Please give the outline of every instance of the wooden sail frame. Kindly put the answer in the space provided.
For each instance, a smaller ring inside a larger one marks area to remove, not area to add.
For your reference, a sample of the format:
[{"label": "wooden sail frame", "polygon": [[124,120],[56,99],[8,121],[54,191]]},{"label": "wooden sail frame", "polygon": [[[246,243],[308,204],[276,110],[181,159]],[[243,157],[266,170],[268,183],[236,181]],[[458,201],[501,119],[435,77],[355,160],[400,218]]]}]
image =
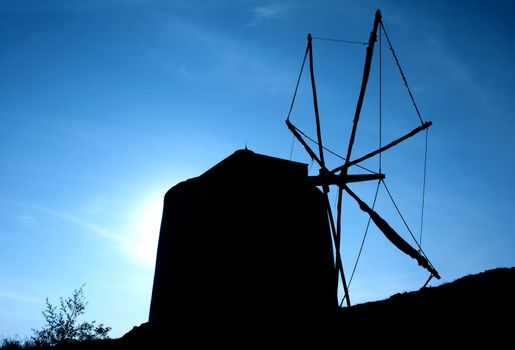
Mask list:
[{"label": "wooden sail frame", "polygon": [[[358,203],[361,210],[368,214],[373,222],[391,243],[404,253],[417,261],[419,265],[430,272],[429,280],[434,277],[440,280],[440,275],[422,251],[414,248],[407,242],[376,212],[356,195],[347,185],[349,183],[384,179],[385,175],[380,173],[370,174],[348,174],[349,168],[386,151],[404,141],[429,128],[433,122],[421,122],[420,126],[386,145],[358,158],[351,160],[354,143],[370,72],[373,54],[379,26],[383,27],[381,11],[377,9],[375,16],[372,30],[368,41],[361,85],[354,115],[353,124],[344,164],[331,170],[327,168],[325,162],[317,95],[313,63],[312,35],[308,34],[308,43],[302,69],[307,56],[309,61],[311,83],[317,136],[318,154],[310,148],[301,133],[290,120],[289,115],[285,122],[288,128],[305,149],[308,154],[319,166],[319,175],[309,177],[314,185],[321,186],[325,198],[329,223],[335,250],[335,262],[336,272],[342,281],[347,306],[351,305],[347,282],[345,276],[340,250],[341,238],[341,227],[342,197],[344,191]],[[338,189],[338,195],[335,221],[330,205],[328,194],[330,185],[336,185]]]}]

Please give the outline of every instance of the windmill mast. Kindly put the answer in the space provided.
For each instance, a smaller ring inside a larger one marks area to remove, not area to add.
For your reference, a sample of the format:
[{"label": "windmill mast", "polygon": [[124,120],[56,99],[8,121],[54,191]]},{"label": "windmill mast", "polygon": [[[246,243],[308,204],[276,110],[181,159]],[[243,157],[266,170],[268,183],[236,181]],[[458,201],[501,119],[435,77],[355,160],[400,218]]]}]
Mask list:
[{"label": "windmill mast", "polygon": [[[325,198],[327,213],[335,250],[335,264],[337,279],[341,277],[347,306],[351,306],[348,288],[340,252],[341,232],[342,199],[344,191],[357,202],[361,210],[365,212],[390,242],[394,244],[397,248],[418,262],[418,264],[430,272],[430,277],[440,278],[439,274],[419,247],[418,251],[403,239],[382,217],[363,201],[347,186],[349,183],[375,180],[384,181],[385,175],[379,172],[371,174],[348,174],[348,170],[352,166],[358,165],[365,160],[376,156],[415,135],[431,126],[431,122],[423,122],[417,107],[416,109],[420,119],[421,125],[390,143],[354,160],[351,159],[356,134],[370,73],[373,54],[379,28],[384,30],[381,12],[377,10],[367,46],[362,81],[354,115],[353,123],[344,164],[332,170],[327,169],[325,162],[323,145],[313,64],[313,57],[312,34],[308,34],[308,42],[303,62],[292,103],[293,107],[298,86],[306,58],[309,57],[310,74],[316,126],[317,137],[316,141],[311,139],[295,126],[290,120],[290,114],[286,120],[287,126],[294,136],[302,145],[310,157],[319,164],[319,174],[308,178],[312,184],[322,187],[322,191]],[[335,220],[331,208],[328,195],[331,185],[336,185],[338,189],[338,197]],[[318,145],[318,156],[308,145],[304,137],[309,139]],[[406,80],[396,58],[397,64],[407,87]],[[409,92],[413,102],[413,96]],[[394,55],[393,48],[390,47]]]}]

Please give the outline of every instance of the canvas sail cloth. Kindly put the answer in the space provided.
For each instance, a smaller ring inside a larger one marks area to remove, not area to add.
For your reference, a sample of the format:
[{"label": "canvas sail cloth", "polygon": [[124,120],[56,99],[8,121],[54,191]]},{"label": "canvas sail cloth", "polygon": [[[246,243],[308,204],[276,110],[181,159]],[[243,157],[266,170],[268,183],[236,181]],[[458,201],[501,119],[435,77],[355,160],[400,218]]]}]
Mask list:
[{"label": "canvas sail cloth", "polygon": [[165,196],[149,319],[150,323],[160,325],[176,322],[196,324],[203,321],[244,322],[262,318],[279,323],[293,321],[300,323],[308,319],[317,321],[335,311],[337,306],[337,284],[332,245],[324,200],[320,190],[307,182],[307,165],[257,154],[248,150],[239,150],[199,177],[182,182],[170,189]]}]

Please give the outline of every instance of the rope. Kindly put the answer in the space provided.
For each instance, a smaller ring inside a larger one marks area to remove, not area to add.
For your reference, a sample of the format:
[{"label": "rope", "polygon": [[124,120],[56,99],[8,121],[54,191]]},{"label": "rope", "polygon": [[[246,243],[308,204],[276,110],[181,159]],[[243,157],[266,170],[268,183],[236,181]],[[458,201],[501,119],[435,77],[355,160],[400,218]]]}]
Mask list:
[{"label": "rope", "polygon": [[422,201],[421,210],[420,231],[419,238],[420,246],[422,246],[423,229],[424,217],[425,198],[426,188],[426,183],[427,165],[428,143],[428,129],[426,129],[425,138],[424,160],[423,175]]},{"label": "rope", "polygon": [[395,201],[388,188],[384,180],[381,180],[393,204],[397,211],[405,226],[408,231],[419,249],[420,252],[422,252],[422,249],[408,225]]},{"label": "rope", "polygon": [[338,197],[337,192],[335,192],[333,207],[337,207],[337,205]]},{"label": "rope", "polygon": [[[381,31],[379,31],[379,150],[382,146],[382,38]],[[368,232],[371,220],[369,216],[365,231],[359,250],[348,284],[349,289],[360,259],[365,242]],[[380,181],[378,181],[374,198],[372,206],[372,210],[374,209],[376,202],[380,186]],[[379,155],[378,173],[381,173],[382,167],[382,151]],[[345,295],[340,304],[340,308],[341,307],[345,298]]]},{"label": "rope", "polygon": [[295,141],[295,138],[296,140],[295,135],[293,135],[291,147],[290,152],[289,160],[290,160],[291,162],[293,153]]},{"label": "rope", "polygon": [[306,49],[306,51],[303,60],[299,74],[294,92],[294,93],[290,107],[287,118],[289,120],[293,107],[298,89],[303,70],[306,60],[309,48],[309,45]]},{"label": "rope", "polygon": [[[382,38],[381,31],[379,31],[379,149],[383,148],[382,147]],[[379,153],[379,165],[378,172],[381,173],[382,167],[382,153],[383,152]]]},{"label": "rope", "polygon": [[433,274],[430,274],[429,278],[427,279],[425,283],[420,289],[421,290],[423,290],[425,287],[426,289],[426,287],[434,276]]},{"label": "rope", "polygon": [[[306,134],[301,130],[296,127],[295,128],[300,134],[313,143],[317,145],[318,145],[318,142]],[[326,151],[339,158],[345,161],[347,159],[324,146],[322,148]],[[361,169],[369,172],[373,174],[378,174],[378,173],[372,170],[358,164],[355,164],[355,166]]]},{"label": "rope", "polygon": [[[371,217],[369,217],[368,220],[363,238],[360,247],[354,266],[348,283],[348,287],[349,289],[359,262],[368,232],[371,220]],[[380,186],[380,181],[378,181],[374,198],[372,206],[372,209],[374,209],[376,202]],[[345,296],[340,303],[340,307],[342,306],[344,299],[345,301]]]},{"label": "rope", "polygon": [[309,173],[310,172],[312,167],[314,163],[314,159],[311,159],[311,162],[308,168],[308,175]]},{"label": "rope", "polygon": [[434,267],[416,239],[413,234],[406,222],[399,209],[390,192],[383,178],[382,180],[380,180],[383,184],[386,190],[399,215],[408,231],[413,239],[415,243],[418,248],[419,253],[425,258],[430,266],[434,269]]},{"label": "rope", "polygon": [[327,38],[323,37],[318,37],[312,36],[313,40],[314,39],[325,41],[328,41],[344,43],[356,44],[363,45],[368,45],[368,43],[366,42],[353,41],[340,39]]},{"label": "rope", "polygon": [[423,125],[423,121],[420,113],[413,96],[404,73],[401,67],[398,59],[384,26],[383,22],[381,20],[381,26],[382,30],[384,33],[386,38],[389,45],[390,50],[392,53],[400,73],[408,92],[412,102],[414,106],[419,119]]}]

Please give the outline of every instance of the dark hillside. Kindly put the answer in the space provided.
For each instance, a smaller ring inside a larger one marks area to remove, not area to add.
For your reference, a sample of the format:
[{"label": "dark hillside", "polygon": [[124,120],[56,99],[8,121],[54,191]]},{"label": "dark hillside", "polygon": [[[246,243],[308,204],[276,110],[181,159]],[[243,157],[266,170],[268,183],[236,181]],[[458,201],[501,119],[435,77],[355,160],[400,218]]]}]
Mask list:
[{"label": "dark hillside", "polygon": [[[282,343],[301,344],[306,340],[319,342],[319,349],[330,343],[341,344],[344,338],[354,344],[354,340],[364,343],[400,344],[408,340],[415,340],[421,344],[436,344],[440,342],[448,343],[473,344],[477,341],[491,344],[503,344],[510,341],[514,323],[515,309],[515,267],[495,269],[463,277],[453,282],[412,292],[399,293],[385,300],[356,305],[348,309],[340,310],[328,330],[326,322],[314,322],[301,330],[291,329],[287,323],[282,330],[274,330],[274,339],[279,333]],[[268,321],[262,318],[246,322],[244,327],[236,329],[231,333],[213,325],[206,333],[224,335],[231,337],[230,343],[240,337],[257,340],[270,340],[270,333],[266,326]],[[150,324],[145,324],[129,333],[121,340],[127,344],[134,344],[131,339],[143,340],[145,336],[153,332]],[[173,340],[171,328],[168,334]]]},{"label": "dark hillside", "polygon": [[[396,348],[407,348],[428,346],[447,347],[457,344],[461,349],[464,345],[487,346],[493,348],[510,344],[513,336],[515,309],[515,268],[499,268],[463,277],[453,282],[412,292],[399,293],[385,300],[360,304],[339,311],[335,319],[327,323],[318,320],[307,327],[292,329],[291,324],[286,323],[279,329],[269,329],[267,319],[253,319],[251,315],[234,328],[227,328],[221,314],[219,322],[208,327],[192,329],[187,333],[179,332],[176,324],[169,324],[165,329],[157,330],[149,322],[138,326],[119,339],[71,344],[64,349],[147,349],[192,348],[205,344],[211,348],[221,345],[231,348],[252,348],[256,345],[263,345],[272,347],[328,349],[331,344],[343,346],[350,344],[392,346]],[[199,325],[203,321],[199,315]]]},{"label": "dark hillside", "polygon": [[515,310],[515,267],[489,270],[478,274],[465,276],[453,282],[444,284],[437,287],[425,288],[419,291],[397,294],[385,300],[357,305],[341,311],[337,323],[358,332],[372,331],[390,334],[400,333],[416,335],[425,334],[429,337],[433,336],[454,338],[466,336],[469,341],[474,339],[495,341],[508,338],[509,331],[513,330]]}]

